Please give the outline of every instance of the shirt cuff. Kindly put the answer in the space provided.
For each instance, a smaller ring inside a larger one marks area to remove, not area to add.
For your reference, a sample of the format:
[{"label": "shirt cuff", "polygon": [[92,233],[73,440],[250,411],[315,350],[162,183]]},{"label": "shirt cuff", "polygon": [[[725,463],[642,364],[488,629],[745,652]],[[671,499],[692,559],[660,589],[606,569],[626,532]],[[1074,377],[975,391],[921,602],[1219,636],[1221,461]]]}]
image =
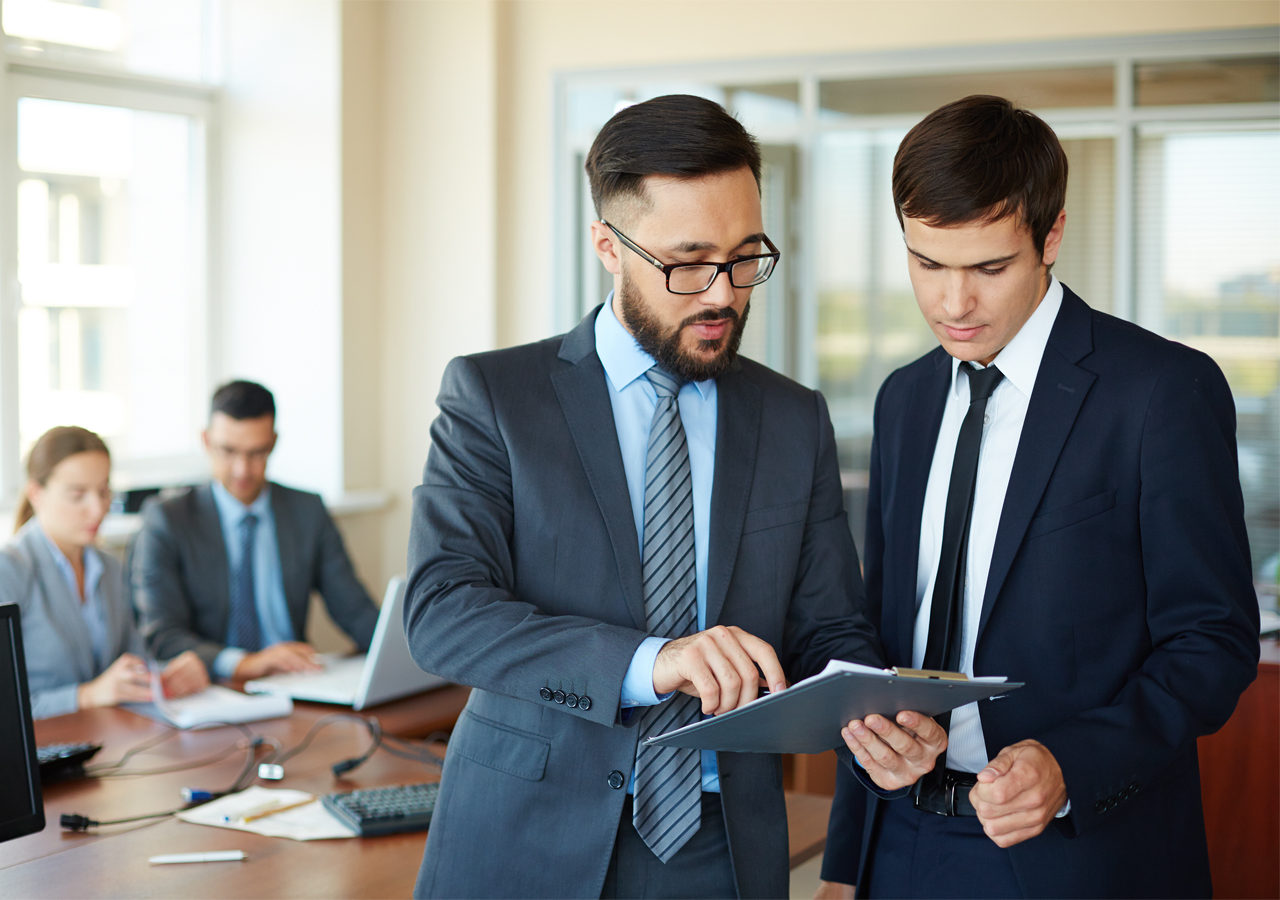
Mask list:
[{"label": "shirt cuff", "polygon": [[644,639],[636,650],[623,681],[621,691],[621,707],[650,706],[655,705],[667,699],[671,694],[657,695],[653,685],[653,671],[657,656],[661,648],[671,639],[653,636]]},{"label": "shirt cuff", "polygon": [[244,648],[226,647],[218,653],[213,662],[213,672],[216,677],[225,680],[230,680],[234,675],[236,668],[248,653]]},{"label": "shirt cuff", "polygon": [[1055,818],[1062,818],[1068,815],[1071,810],[1071,801],[1068,799],[1062,808],[1055,814]]}]

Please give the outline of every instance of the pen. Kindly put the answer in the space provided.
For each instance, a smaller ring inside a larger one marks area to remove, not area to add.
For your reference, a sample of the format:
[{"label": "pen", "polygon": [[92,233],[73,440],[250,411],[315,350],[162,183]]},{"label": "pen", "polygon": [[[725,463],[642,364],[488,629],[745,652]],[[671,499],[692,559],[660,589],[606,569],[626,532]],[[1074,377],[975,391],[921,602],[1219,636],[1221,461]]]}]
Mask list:
[{"label": "pen", "polygon": [[154,856],[149,858],[148,862],[153,865],[229,861],[240,861],[245,859],[245,853],[241,850],[234,850],[230,851],[220,851],[170,854]]},{"label": "pen", "polygon": [[240,817],[238,821],[246,823],[259,819],[273,815],[277,813],[303,806],[313,802],[316,798],[312,797],[301,801],[285,805],[266,808],[260,808]]}]

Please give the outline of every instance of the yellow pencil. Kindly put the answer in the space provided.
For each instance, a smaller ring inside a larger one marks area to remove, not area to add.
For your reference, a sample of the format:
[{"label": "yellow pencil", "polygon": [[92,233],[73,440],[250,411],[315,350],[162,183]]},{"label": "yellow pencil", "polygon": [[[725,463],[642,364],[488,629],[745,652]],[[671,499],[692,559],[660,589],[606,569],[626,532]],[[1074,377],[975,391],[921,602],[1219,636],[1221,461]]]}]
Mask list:
[{"label": "yellow pencil", "polygon": [[277,813],[303,806],[313,802],[317,799],[313,797],[309,799],[259,812],[243,817],[240,821],[247,823],[259,819],[273,815]]}]

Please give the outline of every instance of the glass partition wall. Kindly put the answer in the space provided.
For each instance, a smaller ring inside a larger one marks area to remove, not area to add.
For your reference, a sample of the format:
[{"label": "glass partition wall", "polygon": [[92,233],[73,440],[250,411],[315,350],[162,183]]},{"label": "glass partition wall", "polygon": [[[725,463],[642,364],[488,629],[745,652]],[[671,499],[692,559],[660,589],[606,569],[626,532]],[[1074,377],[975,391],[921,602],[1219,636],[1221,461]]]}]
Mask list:
[{"label": "glass partition wall", "polygon": [[1092,306],[1209,353],[1223,369],[1236,398],[1241,472],[1255,572],[1262,593],[1274,596],[1280,539],[1280,128],[1280,57],[1275,29],[1185,37],[884,54],[854,58],[567,75],[559,79],[557,324],[565,329],[604,297],[610,283],[587,246],[586,229],[593,215],[581,165],[595,132],[620,105],[678,91],[706,96],[729,107],[762,142],[765,162],[762,190],[767,231],[784,253],[777,275],[753,296],[752,318],[742,352],[824,392],[832,411],[853,532],[861,545],[873,403],[886,375],[937,345],[915,304],[889,187],[893,156],[904,133],[929,110],[974,92],[1004,95],[1044,117],[1061,138],[1070,163],[1066,236],[1054,273]]}]

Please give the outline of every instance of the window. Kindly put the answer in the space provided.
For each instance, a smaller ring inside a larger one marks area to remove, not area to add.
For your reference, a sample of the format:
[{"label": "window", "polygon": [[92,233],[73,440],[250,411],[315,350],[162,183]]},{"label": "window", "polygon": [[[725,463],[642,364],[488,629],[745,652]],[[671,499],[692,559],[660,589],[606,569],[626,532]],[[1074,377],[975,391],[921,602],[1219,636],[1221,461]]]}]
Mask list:
[{"label": "window", "polygon": [[1280,60],[1275,29],[1188,36],[887,53],[789,64],[731,65],[692,66],[646,73],[566,75],[560,79],[559,254],[575,263],[558,265],[559,323],[565,328],[602,299],[609,283],[588,251],[585,229],[592,215],[580,164],[593,136],[618,104],[681,90],[725,103],[761,140],[765,150],[764,207],[769,234],[786,234],[781,266],[744,338],[743,352],[824,392],[833,415],[854,535],[860,541],[875,392],[889,373],[937,345],[916,308],[890,192],[891,161],[902,136],[932,108],[973,93],[1002,94],[1039,113],[1057,131],[1068,156],[1067,232],[1054,273],[1093,306],[1210,353],[1223,369],[1236,399],[1241,472],[1255,572],[1260,583],[1275,586],[1280,549],[1280,219]]},{"label": "window", "polygon": [[1140,129],[1138,143],[1136,320],[1143,326],[1210,354],[1224,371],[1235,398],[1240,471],[1253,559],[1262,579],[1275,586],[1280,494],[1280,268],[1280,129],[1273,123],[1231,123],[1258,126],[1240,130],[1228,129],[1222,121],[1193,123],[1154,123]]},{"label": "window", "polygon": [[2,7],[7,35],[4,109],[13,130],[0,202],[6,224],[2,257],[16,289],[6,295],[0,376],[6,385],[0,431],[4,497],[11,502],[21,484],[20,461],[36,438],[53,425],[78,424],[101,433],[113,451],[116,487],[180,480],[185,473],[201,471],[197,433],[209,386],[208,307],[208,162],[213,114],[213,91],[201,84],[204,3],[194,0],[83,5],[45,0],[10,0]]}]

